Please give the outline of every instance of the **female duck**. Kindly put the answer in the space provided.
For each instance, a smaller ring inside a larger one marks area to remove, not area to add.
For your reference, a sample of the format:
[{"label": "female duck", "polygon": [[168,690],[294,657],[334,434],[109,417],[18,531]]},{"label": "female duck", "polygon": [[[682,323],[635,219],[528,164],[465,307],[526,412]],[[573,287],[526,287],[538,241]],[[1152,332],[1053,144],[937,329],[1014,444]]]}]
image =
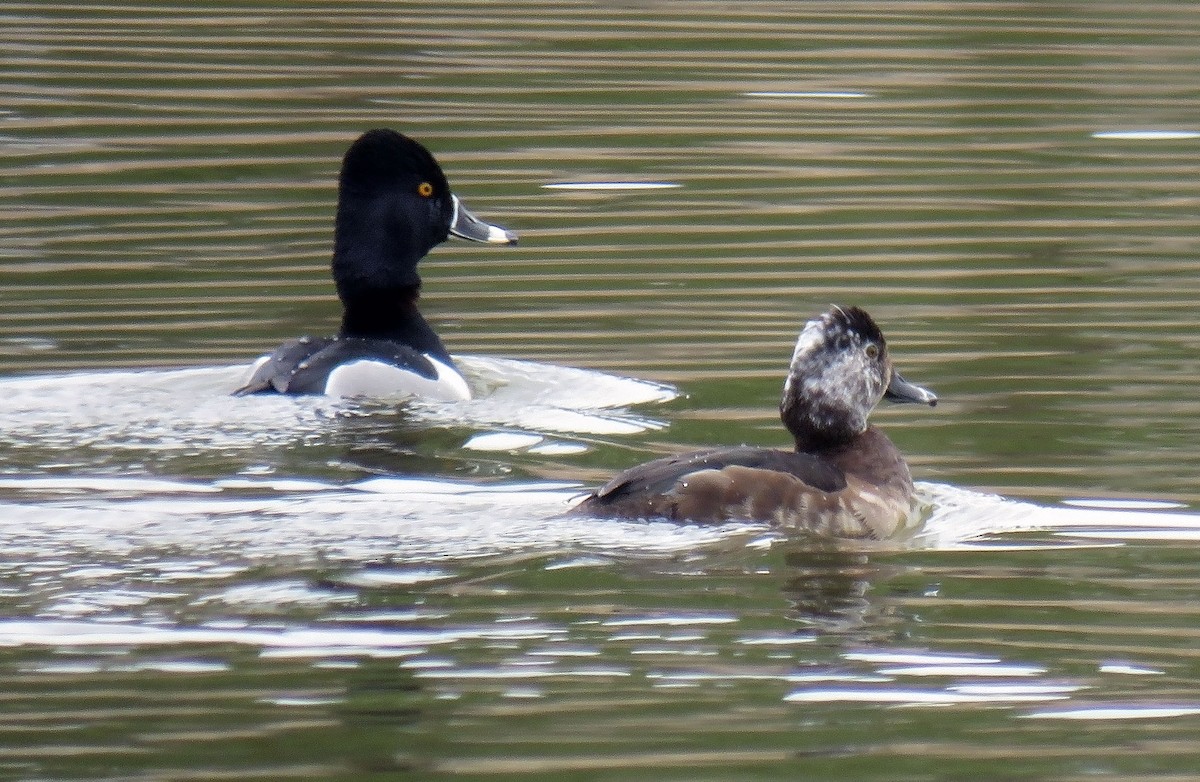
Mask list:
[{"label": "female duck", "polygon": [[304,336],[284,343],[270,355],[259,360],[249,381],[234,394],[270,393],[351,396],[418,396],[447,400],[470,399],[470,390],[442,343],[416,307],[421,283],[415,267],[423,256],[450,236],[494,244],[515,244],[516,234],[476,219],[452,192],[438,163],[422,145],[392,130],[371,130],[355,141],[344,156],[340,177],[332,267],[337,293],[343,305],[342,327],[336,336],[319,338]]},{"label": "female duck", "polygon": [[884,539],[907,526],[916,514],[911,474],[900,452],[884,434],[867,423],[868,415],[881,399],[936,405],[936,397],[931,391],[907,382],[893,369],[882,333],[867,313],[859,308],[836,308],[808,322],[797,340],[781,403],[781,418],[796,442],[794,452],[746,446],[722,448],[658,459],[623,472],[571,510],[573,515],[611,518],[662,518],[702,522],[741,520],[770,522],[782,527],[836,537]]}]

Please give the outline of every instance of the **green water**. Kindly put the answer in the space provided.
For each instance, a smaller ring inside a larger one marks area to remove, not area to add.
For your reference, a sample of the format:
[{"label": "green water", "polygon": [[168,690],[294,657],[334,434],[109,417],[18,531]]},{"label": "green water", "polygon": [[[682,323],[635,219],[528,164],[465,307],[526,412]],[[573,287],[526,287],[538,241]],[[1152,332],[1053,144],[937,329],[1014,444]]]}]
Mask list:
[{"label": "green water", "polygon": [[[862,305],[879,320],[904,375],[939,392],[936,410],[882,409],[876,415],[924,482],[1045,503],[1085,497],[1200,502],[1197,215],[1200,8],[1191,3],[539,3],[63,4],[9,2],[0,7],[0,592],[0,776],[15,779],[399,778],[690,779],[1163,779],[1196,775],[1200,692],[1196,529],[1096,532],[1081,546],[1060,529],[993,535],[978,545],[875,552],[823,552],[755,530],[673,530],[648,524],[577,530],[553,519],[564,496],[645,458],[698,445],[785,442],[775,412],[786,361],[801,323],[833,302]],[[522,233],[515,249],[444,244],[423,263],[424,309],[453,353],[570,366],[677,385],[680,398],[618,411],[650,425],[598,431],[562,428],[538,412],[431,424],[390,409],[252,408],[223,398],[239,366],[298,333],[331,333],[339,315],[328,274],[337,160],[360,131],[383,125],[414,135],[439,157],[455,190],[477,214]],[[402,487],[380,495],[340,494],[336,487],[374,477],[408,477],[469,487],[524,482],[503,497]],[[108,385],[55,386],[48,375],[212,367],[202,378],[153,373],[125,400]],[[475,435],[519,430],[573,446],[568,452],[464,449]],[[676,185],[629,190],[561,189],[548,184],[612,182]],[[313,492],[254,480],[320,483]]]}]

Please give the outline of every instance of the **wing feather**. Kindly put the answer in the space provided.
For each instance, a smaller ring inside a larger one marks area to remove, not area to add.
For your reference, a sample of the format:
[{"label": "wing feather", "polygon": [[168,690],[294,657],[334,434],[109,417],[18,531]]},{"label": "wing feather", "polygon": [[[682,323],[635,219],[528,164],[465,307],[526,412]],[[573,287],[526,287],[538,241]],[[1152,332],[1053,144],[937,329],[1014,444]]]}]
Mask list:
[{"label": "wing feather", "polygon": [[783,497],[790,503],[801,502],[804,492],[831,494],[846,487],[846,477],[837,467],[811,454],[759,448],[742,447],[718,449],[658,459],[632,468],[618,475],[577,506],[573,513],[606,517],[661,517],[702,521],[733,517],[758,518]]}]

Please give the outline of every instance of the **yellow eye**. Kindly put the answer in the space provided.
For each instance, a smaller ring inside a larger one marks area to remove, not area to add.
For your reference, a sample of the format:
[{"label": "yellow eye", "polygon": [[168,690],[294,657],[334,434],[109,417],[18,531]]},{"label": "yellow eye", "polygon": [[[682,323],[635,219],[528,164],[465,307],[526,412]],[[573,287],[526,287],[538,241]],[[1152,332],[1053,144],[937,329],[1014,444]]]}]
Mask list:
[{"label": "yellow eye", "polygon": [[433,186],[428,182],[421,182],[417,187],[417,193],[421,196],[427,198],[432,196],[434,192]]},{"label": "yellow eye", "polygon": [[866,355],[871,359],[876,359],[879,355],[879,349],[877,345],[873,344],[868,344],[865,349]]}]

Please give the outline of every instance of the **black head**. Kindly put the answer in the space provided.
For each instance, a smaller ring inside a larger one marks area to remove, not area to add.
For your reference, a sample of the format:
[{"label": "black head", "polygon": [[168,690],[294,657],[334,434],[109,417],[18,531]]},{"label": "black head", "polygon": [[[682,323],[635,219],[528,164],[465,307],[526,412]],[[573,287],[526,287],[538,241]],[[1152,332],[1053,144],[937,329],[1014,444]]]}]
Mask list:
[{"label": "black head", "polygon": [[835,307],[828,312],[808,322],[797,340],[781,402],[781,418],[800,446],[820,446],[846,442],[866,430],[869,413],[885,395],[891,400],[936,404],[936,396],[928,390],[905,381],[894,371],[881,330],[865,311],[856,307]]},{"label": "black head", "polygon": [[[421,144],[393,130],[379,129],[369,131],[356,140],[344,155],[340,177],[333,264],[334,275],[341,298],[416,288],[421,284],[415,266],[434,246],[446,240],[452,231],[465,238],[496,243],[515,243],[515,235],[474,219],[453,194],[441,168],[432,155]],[[458,226],[470,219],[485,229],[468,232]]]}]

